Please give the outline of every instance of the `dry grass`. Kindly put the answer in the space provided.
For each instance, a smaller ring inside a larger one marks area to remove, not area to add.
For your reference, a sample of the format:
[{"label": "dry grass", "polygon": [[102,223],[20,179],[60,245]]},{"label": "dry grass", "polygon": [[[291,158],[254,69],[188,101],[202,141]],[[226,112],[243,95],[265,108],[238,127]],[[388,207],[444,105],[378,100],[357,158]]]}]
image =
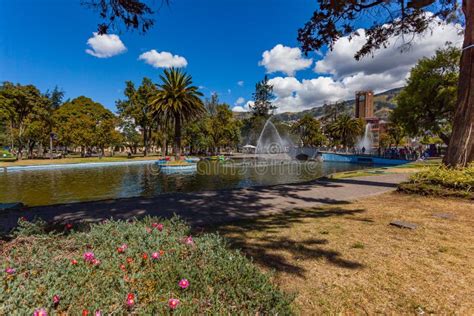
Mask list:
[{"label": "dry grass", "polygon": [[[474,220],[474,203],[467,201],[413,196],[396,193],[388,193],[345,205],[293,212],[217,228],[235,246],[254,258],[255,262],[265,270],[275,270],[274,282],[287,291],[296,293],[295,303],[301,314],[372,314],[376,313],[393,314],[435,313],[472,315],[474,311]],[[407,230],[389,226],[389,222],[397,219],[419,224],[417,230]],[[448,213],[454,215],[449,220],[432,216],[438,213]]]}]

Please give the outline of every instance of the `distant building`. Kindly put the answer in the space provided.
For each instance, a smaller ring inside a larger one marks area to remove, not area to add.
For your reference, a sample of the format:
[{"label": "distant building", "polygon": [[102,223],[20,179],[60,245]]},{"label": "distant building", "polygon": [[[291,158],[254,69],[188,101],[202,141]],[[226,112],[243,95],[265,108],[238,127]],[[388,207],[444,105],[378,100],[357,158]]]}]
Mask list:
[{"label": "distant building", "polygon": [[373,118],[374,116],[374,95],[373,91],[357,91],[356,93],[355,104],[355,117],[358,118]]},{"label": "distant building", "polygon": [[387,128],[387,122],[378,118],[374,114],[374,95],[373,91],[357,91],[355,97],[355,117],[363,119],[367,123],[371,123],[371,128],[373,135],[373,145],[375,148],[379,148],[379,142],[380,134],[386,132]]}]

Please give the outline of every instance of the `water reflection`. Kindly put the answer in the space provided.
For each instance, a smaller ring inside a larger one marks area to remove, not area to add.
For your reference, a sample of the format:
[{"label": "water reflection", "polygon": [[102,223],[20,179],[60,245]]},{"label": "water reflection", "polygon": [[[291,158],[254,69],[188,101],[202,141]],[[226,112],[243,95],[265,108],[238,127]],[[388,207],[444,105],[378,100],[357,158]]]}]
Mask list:
[{"label": "water reflection", "polygon": [[0,202],[14,202],[19,201],[31,206],[104,199],[142,196],[149,197],[168,192],[187,192],[205,190],[214,190],[300,182],[311,180],[334,172],[360,169],[368,166],[352,164],[326,162],[322,163],[307,163],[272,161],[260,162],[256,161],[218,162],[200,162],[196,172],[190,174],[186,173],[164,174],[152,163],[146,163],[138,165],[103,166],[97,167],[12,171],[0,173]]}]

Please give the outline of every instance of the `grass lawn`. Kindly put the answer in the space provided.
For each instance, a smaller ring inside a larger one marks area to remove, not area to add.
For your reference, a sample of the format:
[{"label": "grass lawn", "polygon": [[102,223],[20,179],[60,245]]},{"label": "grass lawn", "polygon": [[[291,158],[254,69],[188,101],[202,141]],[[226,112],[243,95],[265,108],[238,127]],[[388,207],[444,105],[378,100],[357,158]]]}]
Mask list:
[{"label": "grass lawn", "polygon": [[19,160],[12,162],[0,162],[0,167],[25,166],[39,165],[58,164],[68,164],[83,163],[106,162],[133,161],[159,159],[161,156],[149,156],[145,157],[141,156],[136,156],[129,159],[127,156],[115,156],[113,157],[104,157],[100,159],[97,157],[93,157],[83,158],[79,157],[58,159],[27,159]]},{"label": "grass lawn", "polygon": [[[229,239],[233,247],[240,248],[264,270],[276,270],[272,281],[284,290],[296,293],[295,307],[303,315],[328,313],[359,314],[370,314],[379,313],[398,314],[431,313],[472,315],[474,311],[474,216],[474,205],[470,201],[400,194],[395,192],[368,198],[349,204],[296,211],[215,228],[223,235]],[[414,230],[402,229],[388,225],[390,221],[399,219],[420,225]],[[432,216],[438,213],[450,213],[453,217],[448,219]]]},{"label": "grass lawn", "polygon": [[360,170],[343,172],[336,173],[329,176],[334,179],[340,179],[357,177],[366,176],[370,176],[383,174],[404,173],[412,174],[420,171],[427,167],[432,167],[440,165],[441,161],[440,159],[433,159],[428,161],[412,162],[404,165],[381,167],[377,167],[364,170]]}]

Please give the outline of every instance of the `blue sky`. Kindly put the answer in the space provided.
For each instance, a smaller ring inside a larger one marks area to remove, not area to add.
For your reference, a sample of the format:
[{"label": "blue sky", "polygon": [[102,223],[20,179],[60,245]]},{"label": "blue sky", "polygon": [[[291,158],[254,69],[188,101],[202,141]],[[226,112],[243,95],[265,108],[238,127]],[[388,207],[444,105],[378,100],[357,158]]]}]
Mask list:
[{"label": "blue sky", "polygon": [[[145,36],[134,32],[118,33],[128,52],[109,58],[97,58],[85,53],[87,40],[91,37],[99,20],[95,13],[81,6],[79,0],[26,0],[10,1],[2,0],[0,15],[0,80],[35,84],[42,90],[58,86],[65,90],[67,98],[86,95],[112,109],[116,99],[121,98],[125,80],[139,82],[145,75],[156,81],[161,70],[137,60],[140,54],[150,50],[165,51],[185,57],[188,63],[186,70],[193,76],[195,84],[206,87],[202,90],[207,96],[212,91],[218,92],[222,100],[233,105],[239,97],[249,99],[256,81],[261,80],[265,73],[265,68],[257,65],[262,53],[280,43],[296,47],[297,29],[310,17],[315,2],[310,0],[287,1],[283,0],[256,1],[252,0],[203,1],[175,0],[169,8],[165,7],[156,16],[156,24]],[[238,86],[237,81],[245,81],[243,86]]]},{"label": "blue sky", "polygon": [[[253,91],[255,83],[263,78],[266,72],[270,73],[281,111],[296,111],[320,105],[323,101],[350,98],[357,89],[372,89],[378,92],[403,85],[408,72],[420,57],[432,54],[435,48],[443,46],[445,41],[457,35],[450,26],[446,29],[436,29],[432,36],[423,37],[413,50],[403,55],[396,51],[396,44],[375,56],[357,64],[351,56],[363,42],[344,39],[339,42],[333,52],[310,55],[311,60],[300,55],[296,39],[297,31],[310,17],[315,8],[316,0],[202,0],[174,0],[170,7],[165,7],[155,15],[156,24],[147,34],[141,35],[136,32],[116,32],[127,51],[109,58],[98,58],[86,53],[88,39],[92,37],[99,21],[98,14],[81,6],[79,0],[0,0],[0,81],[10,81],[25,84],[34,84],[44,91],[57,85],[65,91],[67,99],[85,95],[103,104],[110,109],[115,110],[115,100],[122,98],[126,79],[138,84],[145,75],[156,82],[163,68],[155,68],[138,59],[140,55],[153,49],[160,53],[167,52],[183,57],[187,61],[186,71],[193,76],[195,85],[203,87],[202,91],[207,97],[215,90],[222,100],[233,106],[238,98],[246,100],[238,107],[243,110]],[[259,65],[266,50],[268,54],[267,64]],[[238,85],[239,80],[244,82],[243,86]]]}]

